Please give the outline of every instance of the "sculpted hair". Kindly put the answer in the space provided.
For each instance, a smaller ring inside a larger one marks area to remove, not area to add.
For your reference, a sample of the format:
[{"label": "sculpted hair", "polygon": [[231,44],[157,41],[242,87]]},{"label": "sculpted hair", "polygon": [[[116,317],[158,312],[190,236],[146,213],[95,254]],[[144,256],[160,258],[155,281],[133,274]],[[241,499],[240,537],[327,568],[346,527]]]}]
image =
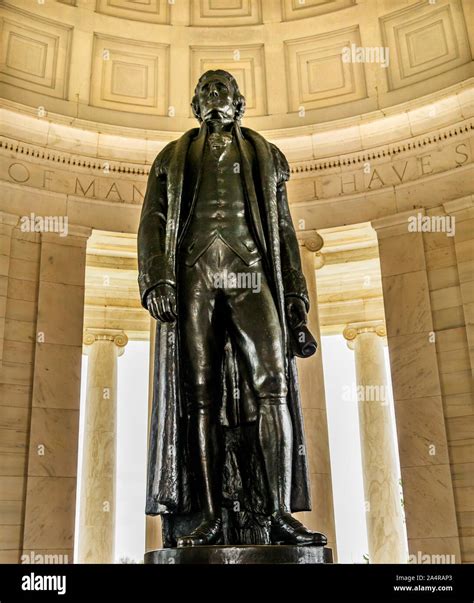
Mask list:
[{"label": "sculpted hair", "polygon": [[240,91],[236,79],[229,72],[220,69],[216,70],[210,70],[206,72],[200,77],[196,86],[191,105],[194,116],[198,119],[199,122],[202,122],[200,111],[198,94],[201,86],[203,84],[210,78],[215,75],[219,76],[224,79],[230,84],[231,84],[234,90],[234,99],[233,103],[235,107],[235,120],[240,121],[244,114],[246,106],[245,98]]}]

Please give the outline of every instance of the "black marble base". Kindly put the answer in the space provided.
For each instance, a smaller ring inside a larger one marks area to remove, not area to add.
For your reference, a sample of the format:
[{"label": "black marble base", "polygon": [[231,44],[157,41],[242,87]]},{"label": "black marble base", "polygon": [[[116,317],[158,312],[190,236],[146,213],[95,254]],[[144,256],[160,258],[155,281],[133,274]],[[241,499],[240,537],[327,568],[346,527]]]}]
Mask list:
[{"label": "black marble base", "polygon": [[315,564],[332,563],[332,549],[324,547],[314,546],[270,545],[236,546],[228,545],[226,546],[204,546],[160,549],[146,553],[144,559],[144,564]]}]

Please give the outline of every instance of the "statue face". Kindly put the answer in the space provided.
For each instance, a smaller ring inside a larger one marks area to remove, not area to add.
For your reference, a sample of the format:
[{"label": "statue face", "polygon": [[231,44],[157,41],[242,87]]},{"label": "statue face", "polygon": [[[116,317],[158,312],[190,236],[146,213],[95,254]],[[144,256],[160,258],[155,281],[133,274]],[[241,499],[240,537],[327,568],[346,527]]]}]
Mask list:
[{"label": "statue face", "polygon": [[233,121],[235,113],[235,107],[233,103],[234,99],[234,90],[232,84],[219,77],[218,75],[207,80],[201,84],[198,95],[201,118],[205,121],[212,119],[217,119],[223,121]]}]

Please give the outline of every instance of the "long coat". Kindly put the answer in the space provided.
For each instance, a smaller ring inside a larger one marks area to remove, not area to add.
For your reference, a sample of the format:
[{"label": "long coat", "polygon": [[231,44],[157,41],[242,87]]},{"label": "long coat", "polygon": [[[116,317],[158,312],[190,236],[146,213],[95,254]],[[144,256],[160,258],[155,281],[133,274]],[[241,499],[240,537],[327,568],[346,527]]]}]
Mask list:
[{"label": "long coat", "polygon": [[[268,266],[270,281],[282,328],[285,348],[288,385],[288,402],[293,428],[293,451],[291,507],[293,512],[311,509],[304,433],[295,359],[291,346],[285,314],[285,296],[301,297],[309,310],[309,303],[305,280],[302,273],[298,244],[289,210],[285,185],[290,172],[286,159],[279,149],[257,133],[236,123],[235,132],[241,156],[241,172],[254,229],[264,256],[264,265]],[[179,333],[177,323],[164,323],[157,321],[154,373],[154,394],[150,428],[147,486],[146,513],[152,515],[167,513],[187,513],[195,509],[187,437],[186,415],[181,389],[179,358]],[[189,130],[177,140],[170,143],[159,153],[151,168],[144,200],[138,234],[139,285],[142,303],[145,308],[147,293],[158,284],[167,283],[175,287],[178,296],[176,259],[180,236],[192,205],[192,198],[199,179],[187,161],[190,144],[196,138],[198,155],[203,150],[207,132],[205,123],[200,128]],[[222,381],[227,417],[223,424],[234,427],[255,419],[256,404],[242,377],[235,374],[238,368],[230,341],[222,373]],[[231,388],[226,387],[226,383],[240,384],[241,390],[237,400],[229,400]],[[247,412],[240,412],[244,406]]]}]

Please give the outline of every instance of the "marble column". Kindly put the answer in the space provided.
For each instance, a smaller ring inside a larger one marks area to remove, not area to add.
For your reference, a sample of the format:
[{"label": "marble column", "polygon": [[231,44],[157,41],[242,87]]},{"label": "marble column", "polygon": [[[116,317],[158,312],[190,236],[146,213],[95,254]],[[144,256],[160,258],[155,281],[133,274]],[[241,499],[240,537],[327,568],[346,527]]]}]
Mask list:
[{"label": "marble column", "polygon": [[[148,418],[148,424],[147,441],[149,444],[149,433],[152,409],[154,380],[154,362],[155,352],[156,330],[156,320],[150,317],[150,336],[149,359],[149,373]],[[146,515],[146,522],[145,545],[145,552],[147,552],[158,549],[162,547],[161,520],[161,516],[150,516]]]},{"label": "marble column", "polygon": [[408,556],[399,485],[399,470],[394,441],[394,432],[384,362],[383,339],[386,335],[385,326],[381,323],[360,323],[347,326],[343,333],[348,342],[349,347],[355,351],[356,374],[362,458],[363,480],[367,514],[367,526],[369,550],[370,563],[406,563]]},{"label": "marble column", "polygon": [[32,233],[18,228],[13,242],[8,315],[18,317],[17,325],[27,321],[31,326],[13,348],[9,345],[4,348],[8,358],[14,349],[17,358],[32,362],[22,382],[21,396],[26,396],[28,422],[27,433],[27,468],[17,475],[25,474],[24,527],[22,537],[22,559],[40,555],[59,555],[63,562],[73,562],[75,530],[77,467],[84,302],[84,286],[87,244],[92,229],[68,222],[67,233],[50,232]]},{"label": "marble column", "polygon": [[324,533],[328,536],[328,546],[332,548],[336,559],[336,540],[333,499],[328,430],[321,346],[321,339],[318,310],[317,295],[316,269],[323,265],[322,256],[320,252],[324,241],[316,231],[305,231],[298,233],[302,266],[306,280],[310,302],[310,310],[308,316],[308,327],[318,342],[318,351],[310,358],[297,360],[298,372],[305,429],[312,498],[312,511],[301,514],[300,518],[308,527]]},{"label": "marble column", "polygon": [[79,563],[114,563],[114,551],[116,475],[117,386],[117,357],[123,354],[128,339],[124,332],[107,330],[99,331],[91,329],[84,334],[84,350],[89,357],[84,432],[79,543]]},{"label": "marble column", "polygon": [[[464,408],[456,393],[450,398],[455,406],[443,395],[439,362],[443,355],[436,352],[438,344],[452,350],[452,335],[459,332],[449,320],[450,309],[437,311],[439,301],[430,292],[440,274],[446,276],[446,269],[439,267],[439,261],[444,266],[456,263],[452,239],[444,233],[427,233],[408,231],[409,221],[419,214],[425,215],[425,209],[416,209],[371,221],[378,239],[385,314],[397,432],[409,552],[411,560],[418,562],[425,555],[461,560],[459,535],[453,486],[452,462],[464,464],[470,459],[464,451],[469,449],[464,435],[449,450],[445,413],[450,414],[453,408]],[[465,410],[459,420],[464,420]]]}]

